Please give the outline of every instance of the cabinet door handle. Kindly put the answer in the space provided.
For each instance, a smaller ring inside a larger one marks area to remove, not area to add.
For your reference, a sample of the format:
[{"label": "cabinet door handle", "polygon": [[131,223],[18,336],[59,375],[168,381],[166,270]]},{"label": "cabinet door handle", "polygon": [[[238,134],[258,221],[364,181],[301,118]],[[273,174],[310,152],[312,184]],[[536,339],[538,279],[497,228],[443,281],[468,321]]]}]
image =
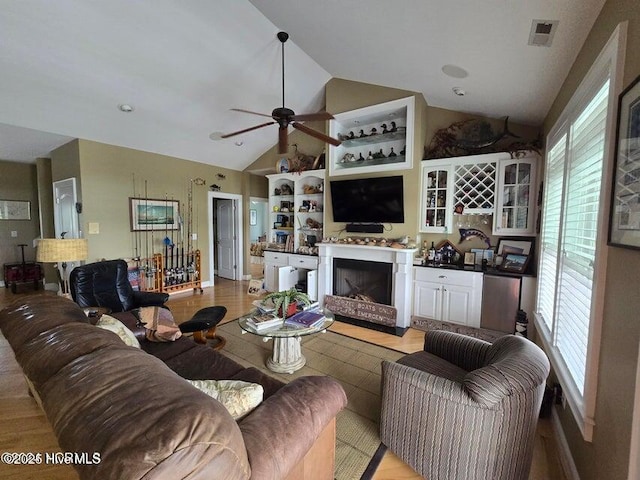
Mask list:
[{"label": "cabinet door handle", "polygon": [[437,278],[445,279],[448,277],[444,275],[441,275]]}]

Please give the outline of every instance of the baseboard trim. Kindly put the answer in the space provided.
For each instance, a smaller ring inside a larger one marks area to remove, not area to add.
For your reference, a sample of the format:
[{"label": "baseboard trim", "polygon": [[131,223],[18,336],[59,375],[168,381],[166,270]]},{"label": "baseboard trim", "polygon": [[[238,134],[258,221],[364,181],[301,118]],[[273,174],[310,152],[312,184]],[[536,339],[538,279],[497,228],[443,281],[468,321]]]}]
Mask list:
[{"label": "baseboard trim", "polygon": [[555,436],[559,454],[559,459],[567,480],[581,480],[574,461],[557,412],[557,406],[554,405],[552,409],[552,423],[554,434]]}]

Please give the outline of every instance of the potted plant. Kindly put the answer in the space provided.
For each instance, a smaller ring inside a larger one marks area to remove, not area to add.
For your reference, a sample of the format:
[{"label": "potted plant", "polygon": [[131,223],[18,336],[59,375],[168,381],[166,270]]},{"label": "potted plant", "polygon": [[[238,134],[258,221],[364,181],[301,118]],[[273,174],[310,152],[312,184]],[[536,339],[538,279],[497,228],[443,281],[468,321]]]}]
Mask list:
[{"label": "potted plant", "polygon": [[298,291],[294,288],[278,292],[269,293],[262,301],[263,305],[268,305],[268,301],[272,303],[275,311],[280,317],[285,318],[295,314],[297,310],[296,308],[299,303],[308,306],[311,304],[311,300],[307,294]]}]

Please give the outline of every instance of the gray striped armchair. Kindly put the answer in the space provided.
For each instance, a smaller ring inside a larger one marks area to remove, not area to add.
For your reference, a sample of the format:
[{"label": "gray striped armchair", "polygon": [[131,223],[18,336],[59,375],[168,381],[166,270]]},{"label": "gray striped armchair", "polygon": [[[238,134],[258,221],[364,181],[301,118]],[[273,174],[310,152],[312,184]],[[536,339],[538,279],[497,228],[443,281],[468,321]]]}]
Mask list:
[{"label": "gray striped armchair", "polygon": [[532,342],[522,337],[508,335],[496,340],[493,344],[464,335],[443,331],[430,331],[425,336],[424,351],[407,355],[395,363],[386,361],[382,362],[382,385],[381,440],[387,447],[428,480],[527,480],[531,465],[536,427],[546,379],[549,372],[549,362],[544,352]]}]

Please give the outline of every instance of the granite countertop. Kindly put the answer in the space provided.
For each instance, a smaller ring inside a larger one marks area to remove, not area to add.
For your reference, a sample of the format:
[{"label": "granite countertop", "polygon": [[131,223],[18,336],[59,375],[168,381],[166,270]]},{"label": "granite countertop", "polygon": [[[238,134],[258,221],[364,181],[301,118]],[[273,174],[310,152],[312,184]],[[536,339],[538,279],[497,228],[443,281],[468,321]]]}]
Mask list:
[{"label": "granite countertop", "polygon": [[424,267],[455,270],[463,271],[478,272],[488,275],[515,277],[535,277],[535,273],[519,273],[503,271],[494,267],[486,267],[484,270],[480,265],[470,266],[465,266],[457,264],[438,264],[440,265],[425,263],[423,264],[413,264],[417,267]]}]

